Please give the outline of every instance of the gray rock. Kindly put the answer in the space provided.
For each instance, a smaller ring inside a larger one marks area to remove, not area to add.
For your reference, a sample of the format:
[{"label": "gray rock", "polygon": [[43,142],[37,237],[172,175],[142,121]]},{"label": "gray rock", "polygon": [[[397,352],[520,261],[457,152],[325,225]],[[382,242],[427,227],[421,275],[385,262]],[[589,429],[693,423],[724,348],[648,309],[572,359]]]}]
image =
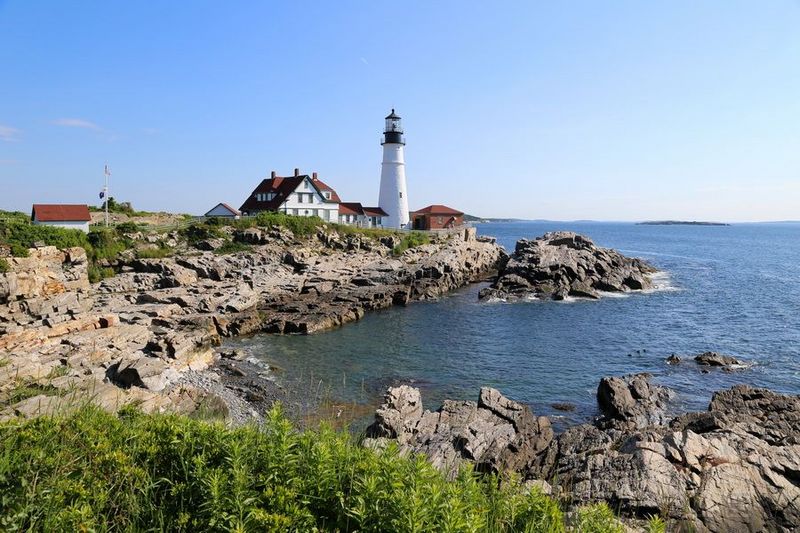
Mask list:
[{"label": "gray rock", "polygon": [[697,355],[694,359],[696,363],[702,366],[725,367],[744,364],[734,357],[721,354],[714,352],[704,352],[704,353]]},{"label": "gray rock", "polygon": [[480,291],[479,298],[517,299],[531,297],[546,299],[563,300],[569,296],[596,299],[601,296],[600,291],[624,292],[647,289],[652,286],[649,276],[657,270],[640,259],[626,257],[613,250],[598,247],[587,237],[571,232],[555,232],[546,234],[532,241],[523,239],[517,242],[515,250],[502,267],[499,276],[491,286]]}]

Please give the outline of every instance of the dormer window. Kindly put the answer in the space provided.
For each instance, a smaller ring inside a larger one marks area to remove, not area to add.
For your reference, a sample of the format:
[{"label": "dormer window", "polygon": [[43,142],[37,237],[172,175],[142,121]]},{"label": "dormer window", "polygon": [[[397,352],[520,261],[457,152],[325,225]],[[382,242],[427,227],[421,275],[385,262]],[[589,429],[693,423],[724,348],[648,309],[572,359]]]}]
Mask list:
[{"label": "dormer window", "polygon": [[331,198],[331,192],[329,191],[324,191],[323,194],[325,199],[330,200]]}]

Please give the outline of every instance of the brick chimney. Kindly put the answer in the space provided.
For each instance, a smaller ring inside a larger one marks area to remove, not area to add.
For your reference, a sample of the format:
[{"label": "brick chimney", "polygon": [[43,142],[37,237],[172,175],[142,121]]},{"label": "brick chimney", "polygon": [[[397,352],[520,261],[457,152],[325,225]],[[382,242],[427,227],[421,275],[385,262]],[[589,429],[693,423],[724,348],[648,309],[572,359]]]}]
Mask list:
[{"label": "brick chimney", "polygon": [[312,178],[315,182],[318,178],[318,176],[317,172],[313,172],[312,174]]},{"label": "brick chimney", "polygon": [[295,177],[299,176],[299,168],[295,168],[294,171],[294,175]]},{"label": "brick chimney", "polygon": [[271,172],[271,179],[275,179],[276,177],[276,172],[277,171],[273,170]]}]

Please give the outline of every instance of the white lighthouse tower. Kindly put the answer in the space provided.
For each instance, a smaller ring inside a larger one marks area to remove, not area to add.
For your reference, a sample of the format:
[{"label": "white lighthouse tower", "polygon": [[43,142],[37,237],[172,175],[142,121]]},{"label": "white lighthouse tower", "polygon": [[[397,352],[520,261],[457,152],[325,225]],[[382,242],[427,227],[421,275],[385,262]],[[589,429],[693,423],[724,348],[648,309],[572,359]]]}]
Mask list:
[{"label": "white lighthouse tower", "polygon": [[404,148],[405,142],[400,118],[393,108],[391,114],[385,118],[385,128],[383,142],[383,155],[379,199],[379,207],[388,214],[388,220],[384,225],[390,228],[402,228],[407,226],[409,222],[409,216],[404,159]]}]

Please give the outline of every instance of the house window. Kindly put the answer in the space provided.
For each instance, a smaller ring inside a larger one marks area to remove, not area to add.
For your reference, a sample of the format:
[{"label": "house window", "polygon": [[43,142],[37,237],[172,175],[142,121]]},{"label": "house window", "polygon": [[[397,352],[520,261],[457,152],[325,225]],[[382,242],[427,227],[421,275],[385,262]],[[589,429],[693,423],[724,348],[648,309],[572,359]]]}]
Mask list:
[{"label": "house window", "polygon": [[442,224],[443,222],[443,218],[441,217],[437,217],[437,220],[438,224]]},{"label": "house window", "polygon": [[297,193],[298,203],[303,203],[303,194],[301,193]]},{"label": "house window", "polygon": [[271,201],[275,196],[275,194],[273,193],[267,193],[266,195],[266,199],[267,201]]},{"label": "house window", "polygon": [[304,181],[304,189],[307,190],[309,189],[309,185],[308,181]]},{"label": "house window", "polygon": [[324,195],[325,199],[331,199],[331,195],[330,191],[324,191]]}]

